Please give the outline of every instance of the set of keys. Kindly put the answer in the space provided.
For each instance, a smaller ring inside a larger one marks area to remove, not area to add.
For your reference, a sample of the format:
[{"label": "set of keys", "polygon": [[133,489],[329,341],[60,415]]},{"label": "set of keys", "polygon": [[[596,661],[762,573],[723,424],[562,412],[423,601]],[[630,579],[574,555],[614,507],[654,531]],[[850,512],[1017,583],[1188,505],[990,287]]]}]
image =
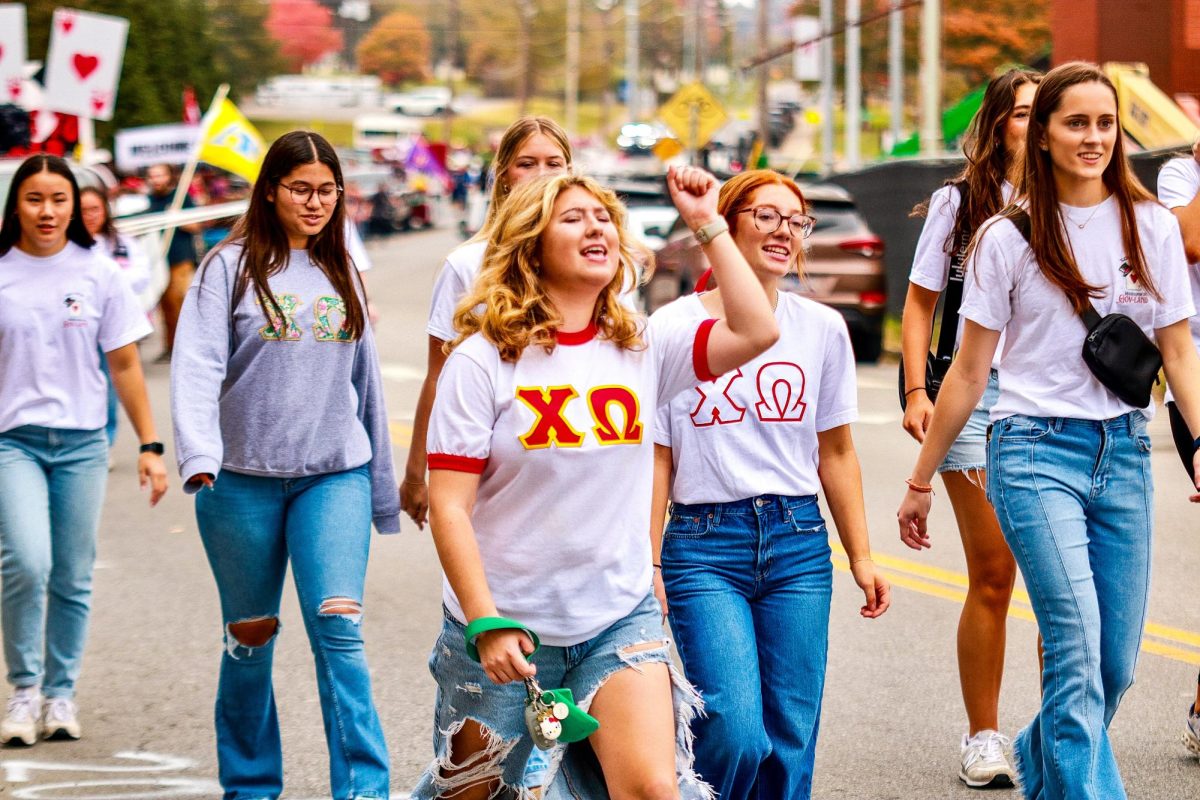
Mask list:
[{"label": "set of keys", "polygon": [[524,680],[528,695],[525,710],[526,724],[534,743],[539,749],[548,750],[556,745],[563,732],[562,720],[566,719],[570,713],[568,704],[555,700],[553,693],[543,691],[535,678],[529,677]]}]

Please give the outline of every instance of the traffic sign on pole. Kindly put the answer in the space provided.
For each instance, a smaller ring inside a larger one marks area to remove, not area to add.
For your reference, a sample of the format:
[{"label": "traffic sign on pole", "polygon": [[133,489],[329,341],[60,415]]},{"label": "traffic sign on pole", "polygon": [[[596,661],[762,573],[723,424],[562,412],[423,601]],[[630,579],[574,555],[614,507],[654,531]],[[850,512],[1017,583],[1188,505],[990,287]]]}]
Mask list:
[{"label": "traffic sign on pole", "polygon": [[682,87],[659,108],[658,115],[677,135],[681,144],[688,149],[698,149],[704,147],[716,132],[728,122],[728,114],[720,102],[699,82],[693,82]]}]

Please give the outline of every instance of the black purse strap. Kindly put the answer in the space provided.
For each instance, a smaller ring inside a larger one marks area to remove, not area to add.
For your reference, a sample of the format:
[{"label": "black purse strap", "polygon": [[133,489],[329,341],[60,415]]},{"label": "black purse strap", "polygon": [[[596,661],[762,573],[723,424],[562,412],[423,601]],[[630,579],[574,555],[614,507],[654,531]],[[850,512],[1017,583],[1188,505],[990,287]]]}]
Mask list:
[{"label": "black purse strap", "polygon": [[[972,232],[964,229],[950,260],[950,266],[942,313],[940,332],[936,349],[936,356],[940,359],[948,360],[953,357],[957,337],[959,313],[963,296],[966,255]],[[961,218],[965,211],[966,180],[952,184],[961,195],[957,218]]]},{"label": "black purse strap", "polygon": [[[1021,234],[1027,243],[1031,245],[1031,220],[1026,210],[1018,207],[1013,215],[1009,217],[1010,220]],[[1089,301],[1079,315],[1090,333],[1103,319]]]}]

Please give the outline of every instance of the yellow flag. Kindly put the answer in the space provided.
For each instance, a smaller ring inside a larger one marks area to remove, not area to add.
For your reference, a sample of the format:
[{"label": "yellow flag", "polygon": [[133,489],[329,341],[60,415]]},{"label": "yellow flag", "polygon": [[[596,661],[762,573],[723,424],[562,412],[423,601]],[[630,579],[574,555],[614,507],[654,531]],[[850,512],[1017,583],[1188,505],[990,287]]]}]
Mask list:
[{"label": "yellow flag", "polygon": [[230,100],[224,99],[209,123],[199,154],[199,160],[241,176],[252,183],[256,180],[266,148],[264,140],[256,129]]}]

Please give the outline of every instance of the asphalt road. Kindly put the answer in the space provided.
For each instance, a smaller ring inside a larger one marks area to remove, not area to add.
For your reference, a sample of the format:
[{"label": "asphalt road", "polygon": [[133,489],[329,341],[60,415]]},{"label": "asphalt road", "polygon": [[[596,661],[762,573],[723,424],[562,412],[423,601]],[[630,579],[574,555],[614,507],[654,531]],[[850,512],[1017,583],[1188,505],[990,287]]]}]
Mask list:
[{"label": "asphalt road", "polygon": [[[196,531],[191,501],[179,491],[177,479],[159,508],[149,510],[134,478],[135,442],[124,420],[103,521],[90,642],[79,692],[84,739],[0,752],[0,796],[18,800],[219,797],[211,714],[222,644],[217,597]],[[868,512],[876,558],[896,586],[893,607],[882,619],[868,623],[856,614],[860,599],[841,558],[837,557],[829,668],[817,762],[816,798],[935,800],[973,796],[956,779],[959,739],[965,728],[954,656],[955,629],[965,584],[965,564],[945,497],[935,497],[932,550],[918,555],[900,544],[893,516],[917,447],[900,429],[892,365],[859,369],[861,418],[854,431],[866,479]],[[1200,652],[1200,508],[1190,506],[1163,415],[1152,423],[1157,479],[1155,574],[1149,632],[1137,680],[1111,730],[1131,798],[1200,797],[1200,764],[1178,744],[1184,709],[1195,688]],[[365,600],[365,632],[378,707],[389,742],[395,796],[404,796],[430,758],[434,685],[425,664],[440,621],[440,574],[429,536],[406,522],[403,534],[374,539]],[[370,244],[375,266],[368,283],[381,317],[377,329],[398,462],[402,464],[425,362],[424,320],[435,270],[457,239],[447,228]],[[288,800],[327,797],[327,763],[311,657],[291,588],[286,593],[275,683],[282,724]],[[1031,717],[1038,702],[1036,632],[1027,603],[1018,600],[1012,609],[1001,723],[1010,735]],[[146,364],[160,430],[169,435],[166,365]],[[158,353],[153,340],[143,350],[148,360]]]}]

